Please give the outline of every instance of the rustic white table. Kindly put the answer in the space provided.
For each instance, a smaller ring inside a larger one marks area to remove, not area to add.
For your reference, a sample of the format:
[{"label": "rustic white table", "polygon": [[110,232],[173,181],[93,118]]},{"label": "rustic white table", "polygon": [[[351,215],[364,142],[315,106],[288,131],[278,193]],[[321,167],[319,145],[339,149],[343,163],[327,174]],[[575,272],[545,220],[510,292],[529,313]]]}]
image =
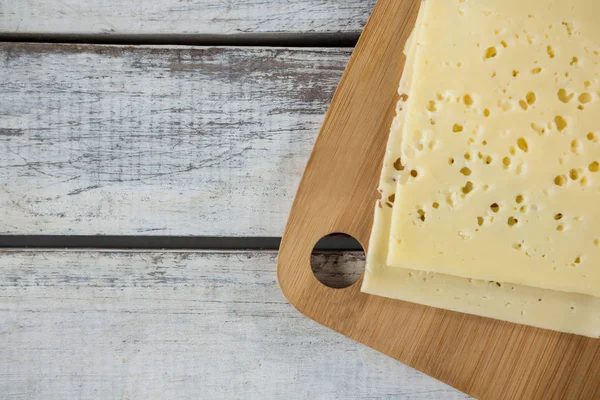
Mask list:
[{"label": "rustic white table", "polygon": [[[287,303],[276,284],[276,249],[297,184],[336,85],[375,0],[249,0],[227,1],[193,0],[1,0],[0,5],[0,263],[0,398],[21,399],[190,399],[197,398],[318,399],[349,398],[462,399],[466,395],[306,319]],[[333,279],[360,273],[361,253],[327,252],[316,257],[317,268],[334,268]]]}]

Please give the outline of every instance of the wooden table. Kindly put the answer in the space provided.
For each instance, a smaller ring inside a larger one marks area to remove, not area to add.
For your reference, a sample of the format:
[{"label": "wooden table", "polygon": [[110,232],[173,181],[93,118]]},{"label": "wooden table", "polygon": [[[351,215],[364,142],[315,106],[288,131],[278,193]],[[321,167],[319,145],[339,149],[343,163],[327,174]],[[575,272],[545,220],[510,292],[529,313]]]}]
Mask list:
[{"label": "wooden table", "polygon": [[[15,399],[119,398],[128,399],[191,398],[340,399],[358,398],[461,399],[466,396],[379,353],[351,341],[307,319],[286,302],[276,283],[276,239],[281,236],[295,190],[332,94],[375,0],[250,0],[228,1],[190,0],[3,0],[0,4],[0,126],[0,266],[0,397]],[[315,257],[318,269],[344,264],[344,273],[334,269],[334,278],[360,274],[363,255],[353,252],[325,252]]]}]

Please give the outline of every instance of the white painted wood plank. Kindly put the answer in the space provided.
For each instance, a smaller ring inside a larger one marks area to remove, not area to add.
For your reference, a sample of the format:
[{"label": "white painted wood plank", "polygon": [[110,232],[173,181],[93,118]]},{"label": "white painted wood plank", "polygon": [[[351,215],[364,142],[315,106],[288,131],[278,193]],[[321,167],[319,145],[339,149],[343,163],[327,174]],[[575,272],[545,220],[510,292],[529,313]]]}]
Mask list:
[{"label": "white painted wood plank", "polygon": [[326,33],[345,32],[358,33],[364,25],[374,5],[376,0],[247,0],[225,1],[197,0],[165,0],[149,1],[127,0],[4,0],[0,4],[0,33],[69,34],[102,34],[106,36],[124,34],[211,34],[224,35],[254,33]]},{"label": "white painted wood plank", "polygon": [[301,175],[331,98],[351,53],[349,49],[140,47],[0,43],[0,230],[0,234],[91,235],[280,236]]},{"label": "white painted wood plank", "polygon": [[[0,391],[5,398],[59,400],[68,398],[179,399],[197,398],[316,399],[462,399],[466,396],[439,382],[321,326],[301,315],[285,300],[276,283],[276,254],[272,252],[255,253],[34,251],[2,251],[0,255]],[[342,256],[349,270],[355,271],[361,261],[354,253]]]}]

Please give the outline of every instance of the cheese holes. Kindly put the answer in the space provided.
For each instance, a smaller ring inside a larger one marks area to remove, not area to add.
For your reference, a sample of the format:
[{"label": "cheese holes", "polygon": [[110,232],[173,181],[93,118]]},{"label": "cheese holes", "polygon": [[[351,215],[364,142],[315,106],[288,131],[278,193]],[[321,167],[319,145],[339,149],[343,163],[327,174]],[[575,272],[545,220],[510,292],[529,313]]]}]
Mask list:
[{"label": "cheese holes", "polygon": [[452,208],[453,207],[456,205],[456,193],[452,192],[453,193],[447,193],[445,196],[445,201],[448,206]]},{"label": "cheese holes", "polygon": [[583,147],[581,141],[575,139],[571,141],[571,151],[573,154],[578,155],[583,151]]},{"label": "cheese holes", "polygon": [[526,153],[529,151],[529,146],[527,140],[524,138],[522,137],[517,140],[517,145],[520,150]]},{"label": "cheese holes", "polygon": [[460,171],[462,175],[466,176],[470,176],[472,172],[470,168],[466,167],[463,167]]},{"label": "cheese holes", "polygon": [[542,68],[538,67],[536,67],[531,70],[531,74],[534,75],[540,74],[542,72]]},{"label": "cheese holes", "polygon": [[460,124],[454,124],[453,127],[453,132],[455,133],[459,133],[463,131],[464,129],[464,127]]},{"label": "cheese holes", "polygon": [[497,203],[493,203],[490,207],[491,211],[495,213],[498,213],[500,209],[500,207]]},{"label": "cheese holes", "polygon": [[464,195],[468,195],[470,193],[474,190],[474,186],[472,182],[470,181],[468,181],[465,185],[465,186],[461,188],[461,190]]},{"label": "cheese holes", "polygon": [[555,58],[556,54],[552,46],[550,45],[548,45],[546,50],[548,55],[551,59]]},{"label": "cheese holes", "polygon": [[565,28],[569,37],[573,36],[574,31],[573,24],[569,22],[564,21],[561,23]]},{"label": "cheese holes", "polygon": [[516,175],[521,176],[526,174],[528,170],[528,165],[525,163],[521,163],[516,167],[515,171]]},{"label": "cheese holes", "polygon": [[573,36],[574,31],[573,24],[569,22],[564,21],[561,23],[565,28],[569,37]]},{"label": "cheese holes", "polygon": [[600,165],[597,161],[593,161],[595,162],[590,163],[588,167],[589,171],[595,173],[599,171],[600,169]]},{"label": "cheese holes", "polygon": [[499,100],[498,103],[498,107],[503,111],[507,112],[511,110],[512,108],[512,104],[509,102],[505,100]]},{"label": "cheese holes", "polygon": [[525,100],[520,100],[519,103],[520,107],[524,110],[526,111],[529,108],[528,105]]},{"label": "cheese holes", "polygon": [[558,175],[560,176],[556,176],[554,180],[555,185],[562,187],[563,186],[567,184],[567,177],[563,175]]},{"label": "cheese holes", "polygon": [[564,103],[568,103],[573,99],[574,95],[573,93],[569,94],[567,93],[566,89],[562,88],[560,89],[559,89],[557,94],[560,101]]},{"label": "cheese holes", "polygon": [[474,104],[474,101],[471,95],[467,94],[463,96],[463,101],[465,105],[469,107]]},{"label": "cheese holes", "polygon": [[404,165],[402,163],[401,158],[398,158],[394,163],[394,169],[397,171],[403,171],[404,169]]},{"label": "cheese holes", "polygon": [[518,219],[512,216],[508,218],[507,222],[509,227],[513,227],[517,225],[519,221],[518,220]]},{"label": "cheese holes", "polygon": [[528,211],[528,206],[526,205],[522,205],[524,206],[521,206],[519,210],[521,212],[519,213],[526,214]]},{"label": "cheese holes", "polygon": [[582,104],[586,104],[591,102],[593,99],[592,95],[589,93],[583,93],[578,97],[578,101]]},{"label": "cheese holes", "polygon": [[484,55],[484,60],[487,60],[493,58],[497,56],[497,51],[495,47],[494,46],[490,46],[486,51]]},{"label": "cheese holes", "polygon": [[515,199],[516,203],[519,204],[523,203],[524,199],[524,196],[522,195],[517,195]]},{"label": "cheese holes", "polygon": [[569,177],[573,180],[578,180],[579,178],[579,171],[576,169],[571,169],[569,173]]},{"label": "cheese holes", "polygon": [[536,94],[531,91],[526,94],[525,99],[520,100],[519,103],[520,107],[525,111],[536,102],[537,98]]},{"label": "cheese holes", "polygon": [[563,117],[559,115],[558,115],[554,117],[554,122],[559,132],[561,132],[567,128],[568,124],[567,120]]},{"label": "cheese holes", "polygon": [[542,126],[538,124],[532,122],[531,125],[530,125],[533,130],[541,136],[545,134],[546,133],[546,129]]}]

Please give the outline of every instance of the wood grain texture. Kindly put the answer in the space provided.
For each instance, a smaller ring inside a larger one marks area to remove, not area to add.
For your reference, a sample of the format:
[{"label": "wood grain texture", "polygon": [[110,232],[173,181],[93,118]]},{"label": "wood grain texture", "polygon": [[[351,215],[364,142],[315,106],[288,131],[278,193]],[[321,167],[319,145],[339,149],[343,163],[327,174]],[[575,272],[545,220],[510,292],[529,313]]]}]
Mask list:
[{"label": "wood grain texture", "polygon": [[[366,399],[389,398],[416,399],[462,399],[466,397],[453,389],[369,348],[361,346],[303,317],[282,296],[275,279],[275,252],[249,253],[170,252],[2,251],[0,255],[0,391],[2,398],[59,400],[72,398],[173,399],[203,398],[210,399],[254,398],[283,399]],[[349,270],[356,270],[364,261],[352,253],[340,256]]]},{"label": "wood grain texture", "polygon": [[561,399],[600,399],[600,340],[548,331],[360,293],[360,282],[344,290],[327,288],[316,280],[310,268],[310,254],[315,241],[332,232],[348,233],[366,246],[370,235],[381,164],[397,99],[396,87],[400,79],[404,44],[414,26],[420,0],[379,0],[343,76],[316,142],[298,191],[283,238],[278,261],[278,280],[286,297],[304,314],[331,328],[397,359],[478,398],[485,399]]},{"label": "wood grain texture", "polygon": [[0,4],[0,33],[69,34],[101,34],[105,36],[129,34],[146,34],[223,35],[257,33],[360,33],[376,0],[247,0],[225,1],[195,0],[191,1],[171,0],[149,1],[125,0],[3,0]]},{"label": "wood grain texture", "polygon": [[220,48],[67,45],[6,43],[0,45],[0,166],[0,234],[93,235],[135,235],[280,236],[299,180],[325,112],[350,54],[350,49]]}]

